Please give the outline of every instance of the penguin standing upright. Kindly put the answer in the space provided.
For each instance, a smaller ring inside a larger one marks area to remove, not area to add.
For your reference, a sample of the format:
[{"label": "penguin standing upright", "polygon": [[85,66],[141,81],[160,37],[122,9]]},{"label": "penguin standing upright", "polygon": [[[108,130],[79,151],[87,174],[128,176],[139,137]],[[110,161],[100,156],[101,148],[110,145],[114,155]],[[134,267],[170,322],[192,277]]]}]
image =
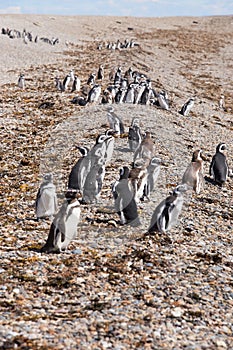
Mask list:
[{"label": "penguin standing upright", "polygon": [[94,103],[99,101],[100,96],[101,92],[101,85],[97,84],[93,86],[89,92],[87,101],[90,103]]},{"label": "penguin standing upright", "polygon": [[192,188],[197,194],[199,194],[204,185],[204,179],[202,171],[203,171],[203,165],[202,150],[196,150],[193,154],[191,163],[188,166],[183,175],[182,180],[182,184],[186,184]]},{"label": "penguin standing upright", "polygon": [[179,112],[180,114],[184,116],[188,116],[189,112],[190,112],[194,105],[194,98],[192,97],[188,99],[184,104]]},{"label": "penguin standing upright", "polygon": [[97,79],[102,81],[104,78],[104,69],[103,65],[100,65],[98,71],[97,75]]},{"label": "penguin standing upright", "polygon": [[56,213],[57,209],[57,201],[56,188],[54,184],[53,183],[53,175],[51,174],[46,174],[43,179],[43,181],[37,193],[36,201],[35,205],[36,211],[36,215],[37,219],[42,219],[47,217],[52,218],[52,216]]},{"label": "penguin standing upright", "polygon": [[110,128],[114,130],[116,135],[119,136],[124,133],[124,126],[122,121],[120,117],[115,114],[117,113],[114,113],[114,108],[109,106],[107,116]]},{"label": "penguin standing upright", "polygon": [[158,95],[158,97],[157,95],[159,105],[162,109],[169,110],[169,105],[168,101],[167,94],[165,91],[161,91]]},{"label": "penguin standing upright", "polygon": [[216,152],[212,159],[209,170],[210,177],[211,175],[217,185],[221,186],[226,182],[229,171],[226,156],[224,153],[226,149],[226,144],[224,143],[219,143],[216,148]]},{"label": "penguin standing upright", "polygon": [[129,224],[132,226],[137,226],[141,224],[139,219],[136,202],[135,203],[134,195],[131,191],[129,187],[128,179],[129,175],[129,168],[125,166],[120,170],[120,179],[114,183],[112,187],[112,191],[115,203],[115,209],[118,214],[120,218],[121,224]]},{"label": "penguin standing upright", "polygon": [[18,87],[22,89],[26,88],[25,87],[25,79],[24,74],[20,74],[19,78],[18,79]]},{"label": "penguin standing upright", "polygon": [[71,78],[70,74],[67,74],[63,81],[63,89],[64,91],[67,90],[69,84],[71,80]]},{"label": "penguin standing upright", "polygon": [[133,159],[133,163],[135,166],[135,163],[138,158],[143,160],[144,162],[147,161],[152,158],[154,151],[154,143],[151,137],[151,134],[148,130],[145,134],[145,136],[135,151]]},{"label": "penguin standing upright", "polygon": [[142,200],[144,200],[146,197],[149,201],[150,199],[150,195],[154,188],[155,182],[156,182],[160,172],[160,164],[161,162],[159,158],[155,157],[153,157],[150,161],[149,165],[147,167],[147,179],[144,189]]},{"label": "penguin standing upright", "polygon": [[50,227],[49,235],[45,244],[41,249],[41,252],[48,253],[59,253],[66,250],[69,244],[72,240],[76,238],[77,234],[77,228],[80,218],[81,209],[80,211],[80,205],[77,199],[77,191],[73,190],[68,190],[65,196],[66,197],[64,202],[60,209],[56,215]]},{"label": "penguin standing upright", "polygon": [[104,164],[100,165],[97,161],[91,168],[88,174],[87,175],[84,186],[83,193],[82,201],[85,203],[93,203],[98,201],[102,187],[105,174],[105,166]]},{"label": "penguin standing upright", "polygon": [[87,81],[87,85],[92,86],[96,85],[95,84],[96,74],[95,73],[91,73]]},{"label": "penguin standing upright", "polygon": [[71,92],[77,91],[78,93],[80,90],[81,84],[80,79],[76,76],[74,76],[74,78],[72,86]]},{"label": "penguin standing upright", "polygon": [[129,180],[130,188],[132,188],[132,191],[134,195],[135,201],[138,203],[143,196],[144,188],[146,184],[147,180],[148,173],[145,165],[141,166],[143,167],[138,167],[132,168],[129,174]]},{"label": "penguin standing upright", "polygon": [[78,147],[79,150],[82,155],[82,156],[76,163],[72,168],[68,179],[68,188],[71,189],[81,190],[82,186],[82,180],[83,172],[87,170],[87,168],[83,167],[82,168],[82,163],[85,157],[87,157],[89,150],[87,147]]},{"label": "penguin standing upright", "polygon": [[63,84],[59,78],[60,77],[55,77],[55,86],[58,91],[63,91],[64,89],[63,88]]},{"label": "penguin standing upright", "polygon": [[106,137],[104,141],[106,146],[105,155],[105,164],[107,165],[111,161],[114,149],[114,144],[115,140],[114,135],[115,135],[115,131],[111,129],[107,129],[105,133]]},{"label": "penguin standing upright", "polygon": [[183,193],[187,191],[187,185],[179,185],[172,191],[174,192],[161,202],[156,208],[152,216],[150,224],[148,231],[150,233],[156,232],[165,233],[172,228],[172,226],[176,225],[177,221],[182,209],[183,203]]},{"label": "penguin standing upright", "polygon": [[139,119],[137,118],[133,118],[131,124],[130,128],[129,126],[128,138],[128,142],[130,151],[134,152],[140,144],[142,139],[139,123]]}]

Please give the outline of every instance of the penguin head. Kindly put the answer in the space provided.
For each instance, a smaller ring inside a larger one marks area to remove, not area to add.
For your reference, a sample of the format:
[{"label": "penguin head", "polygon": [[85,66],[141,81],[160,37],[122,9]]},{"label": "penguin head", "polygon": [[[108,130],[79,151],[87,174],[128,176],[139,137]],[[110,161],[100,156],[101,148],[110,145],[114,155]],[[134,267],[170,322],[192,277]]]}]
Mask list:
[{"label": "penguin head", "polygon": [[101,134],[97,136],[96,141],[96,145],[99,144],[103,143],[105,141],[106,137],[106,135],[105,134]]},{"label": "penguin head", "polygon": [[154,166],[159,166],[161,163],[161,159],[156,157],[153,157],[150,162],[151,165]]},{"label": "penguin head", "polygon": [[120,179],[127,179],[129,175],[130,170],[129,169],[127,166],[123,166],[120,170]]},{"label": "penguin head", "polygon": [[131,126],[135,126],[135,125],[139,126],[140,123],[139,118],[135,117],[132,119],[132,121]]},{"label": "penguin head", "polygon": [[77,197],[77,190],[70,188],[69,188],[65,194],[65,197],[68,202],[73,200],[74,199],[78,198]]},{"label": "penguin head", "polygon": [[53,174],[52,173],[48,173],[44,175],[43,178],[44,182],[53,182]]},{"label": "penguin head", "polygon": [[226,150],[227,148],[226,149],[226,144],[224,143],[219,143],[216,148],[216,152],[219,153],[217,152],[222,152]]},{"label": "penguin head", "polygon": [[194,151],[193,154],[192,158],[192,162],[202,161],[203,160],[202,151],[201,149]]},{"label": "penguin head", "polygon": [[111,136],[115,136],[117,133],[118,132],[112,129],[109,129],[105,131],[105,135],[108,137]]},{"label": "penguin head", "polygon": [[174,189],[172,194],[176,196],[181,195],[187,191],[187,190],[191,187],[186,184],[180,184]]},{"label": "penguin head", "polygon": [[89,154],[89,149],[87,147],[83,146],[79,146],[77,147],[80,152],[81,153],[83,157],[87,156],[88,152]]}]

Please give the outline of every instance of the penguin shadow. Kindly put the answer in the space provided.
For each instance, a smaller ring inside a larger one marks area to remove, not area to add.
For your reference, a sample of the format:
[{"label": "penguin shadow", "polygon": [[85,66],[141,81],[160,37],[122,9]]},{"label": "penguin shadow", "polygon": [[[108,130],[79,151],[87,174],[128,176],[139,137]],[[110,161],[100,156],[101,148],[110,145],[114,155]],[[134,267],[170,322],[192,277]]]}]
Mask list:
[{"label": "penguin shadow", "polygon": [[223,186],[223,184],[218,183],[211,178],[207,176],[204,177],[205,182],[209,183],[210,184],[219,187],[217,188],[222,188]]}]

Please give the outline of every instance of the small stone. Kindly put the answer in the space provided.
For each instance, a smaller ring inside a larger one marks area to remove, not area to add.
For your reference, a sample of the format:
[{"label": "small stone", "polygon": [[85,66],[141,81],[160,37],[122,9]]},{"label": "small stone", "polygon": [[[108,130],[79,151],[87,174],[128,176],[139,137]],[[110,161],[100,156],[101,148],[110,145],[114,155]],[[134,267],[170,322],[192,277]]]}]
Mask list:
[{"label": "small stone", "polygon": [[178,307],[177,307],[172,310],[171,311],[171,316],[177,318],[182,317],[182,316],[184,312],[182,308]]}]

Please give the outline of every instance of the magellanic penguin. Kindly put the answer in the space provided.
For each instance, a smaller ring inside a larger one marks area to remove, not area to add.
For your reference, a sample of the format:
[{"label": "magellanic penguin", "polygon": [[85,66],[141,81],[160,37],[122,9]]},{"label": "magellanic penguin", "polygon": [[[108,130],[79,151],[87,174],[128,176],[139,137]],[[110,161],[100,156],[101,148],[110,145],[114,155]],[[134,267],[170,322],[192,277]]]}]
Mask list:
[{"label": "magellanic penguin", "polygon": [[114,113],[114,109],[113,107],[109,107],[108,109],[107,118],[109,123],[109,127],[114,130],[116,135],[119,136],[122,134],[124,134],[124,126],[122,121],[120,117],[115,114],[117,113]]},{"label": "magellanic penguin", "polygon": [[202,150],[196,150],[193,154],[191,163],[189,165],[185,171],[182,178],[182,184],[187,184],[191,188],[198,194],[199,194],[204,185],[203,169],[203,165]]},{"label": "magellanic penguin", "polygon": [[194,98],[192,97],[188,99],[184,104],[179,112],[180,114],[184,116],[188,116],[189,114],[189,113],[193,107],[194,105]]},{"label": "magellanic penguin", "polygon": [[136,202],[137,204],[143,196],[144,190],[145,185],[146,185],[148,173],[145,165],[141,166],[143,167],[136,167],[131,169],[129,175],[129,182],[130,188],[132,191],[134,195],[134,198]]},{"label": "magellanic penguin", "polygon": [[[85,174],[88,170],[89,172],[89,167],[85,166],[84,158],[88,156],[89,150],[87,147],[78,147],[79,150],[82,155],[82,156],[76,163],[72,168],[68,179],[68,188],[71,189],[81,190],[85,181],[83,180],[84,172]],[[83,165],[82,163],[83,161]]]},{"label": "magellanic penguin", "polygon": [[25,87],[25,79],[24,74],[20,74],[19,78],[18,79],[18,87],[22,89],[26,88]]},{"label": "magellanic penguin", "polygon": [[226,144],[224,143],[219,143],[216,148],[216,152],[212,159],[209,170],[210,177],[211,175],[217,185],[222,186],[226,181],[229,174],[229,170],[227,162],[226,155],[225,156],[224,152],[226,149]]},{"label": "magellanic penguin", "polygon": [[157,95],[159,105],[162,109],[169,110],[169,106],[168,99],[166,91],[161,91],[158,95],[158,97]]},{"label": "magellanic penguin", "polygon": [[97,103],[99,100],[101,92],[101,85],[97,84],[93,86],[89,92],[87,101],[90,103]]},{"label": "magellanic penguin", "polygon": [[67,90],[69,84],[71,80],[71,78],[70,74],[67,74],[63,81],[63,91]]},{"label": "magellanic penguin", "polygon": [[133,166],[135,166],[135,164],[138,158],[146,162],[150,159],[151,159],[154,153],[154,143],[151,137],[151,134],[148,130],[145,134],[145,136],[135,151],[133,159]]},{"label": "magellanic penguin", "polygon": [[177,224],[178,218],[181,212],[183,204],[184,198],[183,200],[183,195],[187,190],[187,186],[183,184],[184,185],[179,185],[173,190],[172,194],[162,201],[156,208],[152,216],[150,224],[148,231],[150,233],[156,232],[165,233],[170,230],[173,226]]},{"label": "magellanic penguin", "polygon": [[87,81],[87,85],[92,86],[96,85],[95,84],[96,75],[97,74],[94,73],[90,74],[90,75]]},{"label": "magellanic penguin", "polygon": [[98,71],[97,75],[97,79],[102,81],[104,78],[104,69],[103,65],[100,65]]},{"label": "magellanic penguin", "polygon": [[51,219],[56,212],[57,210],[57,201],[56,188],[54,184],[53,183],[53,175],[51,174],[46,174],[43,179],[43,181],[38,191],[35,205],[36,209],[36,215],[37,219],[41,219],[49,217]]},{"label": "magellanic penguin", "polygon": [[63,88],[63,84],[59,78],[57,77],[55,77],[55,86],[58,91],[63,91],[64,89]]},{"label": "magellanic penguin", "polygon": [[107,129],[105,133],[106,137],[104,141],[106,145],[105,154],[105,163],[106,165],[109,164],[112,158],[113,153],[114,149],[114,144],[115,140],[114,135],[115,135],[115,131],[111,129]]},{"label": "magellanic penguin", "polygon": [[141,224],[139,219],[137,207],[135,199],[134,200],[134,195],[131,191],[129,187],[128,176],[129,178],[129,168],[125,166],[120,170],[120,179],[114,183],[112,187],[112,191],[115,203],[115,209],[119,216],[121,224],[129,224],[132,226],[138,226]]},{"label": "magellanic penguin", "polygon": [[147,179],[144,188],[142,199],[143,201],[146,197],[148,201],[149,199],[150,201],[150,195],[153,190],[154,190],[155,182],[157,181],[160,171],[160,167],[161,161],[159,158],[155,157],[153,157],[150,161],[150,162],[146,169],[147,171]]},{"label": "magellanic penguin", "polygon": [[129,128],[128,136],[128,140],[129,148],[131,152],[134,152],[140,144],[142,140],[141,132],[140,130],[139,119],[135,117],[135,118],[132,119],[131,125]]},{"label": "magellanic penguin", "polygon": [[41,252],[48,253],[59,253],[66,250],[69,244],[72,240],[76,238],[77,234],[77,228],[80,218],[81,209],[80,211],[80,205],[77,199],[77,191],[73,190],[68,190],[65,196],[66,198],[63,204],[58,212],[55,217],[50,227],[49,235],[45,244],[41,249]]},{"label": "magellanic penguin", "polygon": [[80,91],[81,83],[79,78],[75,75],[74,78],[72,86],[71,92],[77,91],[78,92]]},{"label": "magellanic penguin", "polygon": [[91,168],[86,177],[86,178],[83,190],[83,195],[82,199],[83,203],[92,203],[97,202],[100,196],[100,191],[101,193],[104,178],[105,174],[105,166],[104,164],[100,165],[97,161]]}]

